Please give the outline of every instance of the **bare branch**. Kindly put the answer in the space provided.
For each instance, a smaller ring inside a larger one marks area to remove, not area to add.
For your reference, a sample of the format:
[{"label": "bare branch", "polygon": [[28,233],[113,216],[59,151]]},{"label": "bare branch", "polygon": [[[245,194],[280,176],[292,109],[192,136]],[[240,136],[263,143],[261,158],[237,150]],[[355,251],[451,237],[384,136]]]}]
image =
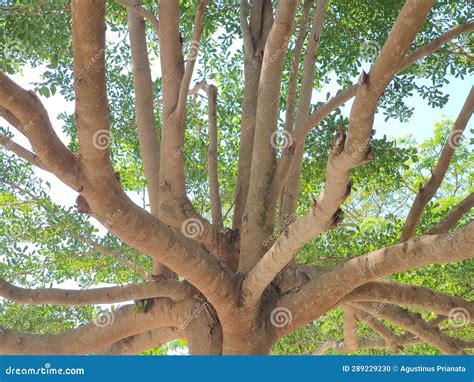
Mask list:
[{"label": "bare branch", "polygon": [[[354,102],[351,110],[349,124],[349,133],[346,140],[346,133],[341,127],[332,143],[326,173],[326,183],[323,191],[318,198],[309,214],[291,224],[280,239],[265,253],[256,266],[252,269],[243,285],[244,299],[253,302],[259,299],[265,288],[274,278],[291,260],[298,249],[310,240],[330,227],[336,226],[341,219],[340,205],[350,195],[351,185],[349,179],[350,171],[354,168],[373,159],[370,143],[374,115],[377,103],[384,90],[395,74],[404,57],[433,4],[434,0],[407,0],[400,13],[384,46],[369,75],[362,73]],[[265,174],[252,174],[263,178]],[[264,189],[260,189],[261,193],[267,194]]]},{"label": "bare branch", "polygon": [[[349,260],[303,285],[294,293],[282,296],[278,305],[289,309],[293,316],[292,324],[279,330],[279,335],[299,327],[322,314],[334,306],[357,287],[385,276],[411,269],[415,269],[433,263],[440,264],[465,260],[474,256],[474,247],[472,243],[472,237],[474,233],[474,221],[461,229],[453,233],[429,236],[424,236],[416,240],[410,240],[405,243],[378,250]],[[322,290],[327,291],[324,295],[317,291]]]},{"label": "bare branch", "polygon": [[245,56],[249,57],[249,58],[253,56],[255,50],[253,45],[251,33],[247,18],[248,18],[248,0],[240,0],[240,26],[243,37],[244,50]]},{"label": "bare branch", "polygon": [[345,297],[343,301],[374,301],[420,308],[429,311],[446,316],[451,316],[452,309],[461,308],[466,311],[471,320],[474,324],[474,303],[466,300],[460,297],[452,296],[442,293],[436,292],[428,288],[389,281],[374,281],[361,286]]},{"label": "bare branch", "polygon": [[271,29],[265,48],[262,68],[258,90],[257,109],[249,188],[241,234],[241,252],[239,262],[239,272],[247,272],[253,268],[267,249],[264,242],[273,232],[274,219],[275,215],[276,195],[271,194],[272,173],[276,163],[276,150],[271,138],[276,134],[279,111],[279,102],[281,87],[281,79],[284,63],[285,55],[294,25],[294,17],[297,7],[297,1],[283,0],[277,4],[275,20]]},{"label": "bare branch", "polygon": [[[109,115],[106,84],[105,63],[105,0],[72,0],[72,19],[74,78],[76,100],[75,105],[75,115],[81,160],[85,168],[94,173],[94,177],[100,177],[104,179],[113,176],[113,172],[109,154],[110,139],[109,124]],[[84,28],[85,23],[88,27]]]},{"label": "bare branch", "polygon": [[179,326],[187,319],[189,310],[193,307],[191,299],[180,303],[174,303],[169,299],[157,299],[151,306],[149,312],[136,313],[134,305],[125,305],[112,312],[100,316],[94,321],[69,331],[52,335],[26,334],[7,329],[0,329],[0,354],[19,355],[61,354],[65,355],[80,354],[89,354],[94,352],[126,337],[152,330],[158,327]]},{"label": "bare branch", "polygon": [[235,189],[235,198],[232,227],[236,231],[241,229],[246,204],[248,196],[255,132],[259,83],[263,61],[263,54],[270,30],[273,24],[273,8],[271,0],[256,0],[252,2],[252,7],[249,25],[253,47],[252,55],[244,54],[244,79],[241,123],[237,179]]},{"label": "bare branch", "polygon": [[[293,131],[290,132],[290,137],[294,132],[299,131],[308,119],[310,110],[311,99],[313,92],[314,75],[315,71],[317,55],[323,29],[327,15],[327,10],[328,0],[317,0],[316,5],[315,14],[313,18],[311,32],[304,60],[300,95],[297,108],[295,125]],[[294,150],[292,163],[292,167],[283,194],[281,217],[282,217],[282,224],[295,214],[299,197],[300,189],[301,168],[303,160],[304,148],[304,142]],[[283,224],[282,229],[285,229],[288,224]]]},{"label": "bare branch", "polygon": [[460,140],[474,109],[474,87],[472,87],[461,111],[456,120],[440,155],[439,159],[430,179],[425,185],[421,187],[415,199],[408,215],[406,219],[400,239],[402,243],[415,235],[416,228],[422,216],[424,208],[433,197],[440,186],[445,176],[456,148]]},{"label": "bare branch", "polygon": [[474,193],[470,193],[470,194],[454,207],[445,217],[426,233],[430,235],[445,233],[452,229],[461,218],[465,214],[474,206]]},{"label": "bare branch", "polygon": [[160,327],[153,330],[128,337],[96,351],[95,354],[106,355],[136,355],[148,350],[156,348],[165,344],[173,340],[183,337],[180,329],[172,327]]},{"label": "bare branch", "polygon": [[393,331],[384,325],[378,320],[371,315],[361,310],[354,308],[356,313],[357,318],[368,326],[377,333],[383,338],[388,349],[394,353],[397,353],[401,347],[402,340],[397,336],[393,332]]},{"label": "bare branch", "polygon": [[470,21],[460,25],[450,30],[439,36],[431,42],[419,48],[407,56],[401,65],[398,69],[398,73],[405,70],[417,61],[435,52],[442,46],[460,35],[464,33],[468,33],[474,30],[474,21]]},{"label": "bare branch", "polygon": [[357,319],[356,312],[351,306],[345,305],[343,307],[344,312],[343,319],[344,342],[346,350],[350,352],[357,350],[358,346],[358,338]]},{"label": "bare branch", "polygon": [[138,300],[159,297],[166,297],[178,302],[182,301],[191,294],[192,289],[189,284],[187,285],[174,280],[159,280],[121,286],[98,288],[83,290],[73,290],[53,288],[31,289],[16,287],[0,277],[0,296],[18,303],[43,305],[41,304],[52,304],[68,306],[96,305],[101,304],[109,304],[133,300]]},{"label": "bare branch", "polygon": [[[145,26],[144,20],[140,14],[133,11],[128,11],[128,22],[130,34],[130,43],[132,59],[135,96],[136,121],[138,130],[140,151],[143,162],[151,213],[158,218],[159,215],[159,180],[160,158],[160,144],[156,127],[153,100],[153,93],[151,72],[148,54]],[[163,274],[171,278],[173,275],[170,270],[155,260],[153,262],[153,274]],[[140,7],[140,0],[132,0],[133,6]],[[157,34],[159,25],[157,23]],[[136,9],[132,7],[127,9]]]},{"label": "bare branch", "polygon": [[218,169],[218,155],[217,151],[218,147],[217,108],[217,88],[211,84],[207,89],[208,101],[209,127],[209,137],[208,160],[208,169],[212,220],[213,224],[217,227],[223,228],[222,210],[219,190]]},{"label": "bare branch", "polygon": [[462,350],[456,346],[456,341],[441,333],[438,329],[433,327],[421,318],[421,315],[413,313],[396,306],[387,304],[374,306],[367,303],[354,303],[354,305],[363,310],[378,317],[389,321],[413,333],[426,342],[435,347],[445,354],[462,354]]},{"label": "bare branch", "polygon": [[48,170],[35,153],[31,152],[20,145],[16,143],[4,135],[0,133],[0,144],[4,146],[8,150],[14,153],[23,159],[32,164],[48,172]]},{"label": "bare branch", "polygon": [[296,104],[296,97],[298,81],[298,75],[302,51],[306,37],[307,29],[307,23],[310,11],[314,1],[305,1],[300,22],[300,28],[293,51],[293,55],[290,68],[290,75],[288,83],[288,87],[286,103],[285,122],[285,131],[291,134],[294,126],[294,119]]},{"label": "bare branch", "polygon": [[181,82],[176,110],[176,118],[182,123],[184,123],[185,118],[187,97],[190,84],[194,69],[195,64],[197,60],[199,51],[201,36],[204,24],[203,23],[205,12],[208,4],[208,0],[200,0],[196,12],[194,23],[194,28],[191,45],[188,52],[186,65],[183,77]]},{"label": "bare branch", "polygon": [[70,152],[57,136],[52,126],[46,111],[38,97],[31,91],[27,91],[20,87],[7,76],[0,71],[0,101],[1,115],[19,131],[27,137],[31,144],[34,151],[44,165],[61,180],[71,187],[77,189],[80,183],[78,179],[82,176],[80,165],[74,154]]},{"label": "bare branch", "polygon": [[144,18],[148,20],[152,25],[156,33],[157,37],[159,37],[159,22],[156,16],[151,12],[147,10],[141,5],[139,0],[114,0],[118,3],[126,7],[130,10]]}]

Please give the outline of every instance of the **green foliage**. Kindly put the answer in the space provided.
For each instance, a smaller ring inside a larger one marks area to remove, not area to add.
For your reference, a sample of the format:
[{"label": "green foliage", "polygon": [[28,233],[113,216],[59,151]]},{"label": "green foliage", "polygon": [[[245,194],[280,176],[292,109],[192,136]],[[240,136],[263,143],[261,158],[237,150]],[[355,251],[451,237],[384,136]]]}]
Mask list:
[{"label": "green foliage", "polygon": [[[150,260],[107,233],[101,232],[90,219],[76,213],[74,207],[57,205],[50,197],[50,187],[42,178],[41,173],[5,151],[0,151],[0,248],[2,255],[0,274],[10,282],[26,287],[55,286],[71,280],[82,288],[103,284],[123,284],[139,280],[139,275],[83,241],[83,236],[111,250],[138,267],[151,268]],[[397,242],[400,235],[403,220],[420,185],[428,179],[453,121],[441,121],[436,128],[434,137],[419,145],[411,138],[394,141],[384,137],[373,141],[375,161],[354,171],[352,195],[344,206],[345,220],[340,226],[305,246],[298,255],[298,261],[332,267],[342,261]],[[41,69],[42,78],[34,87],[44,98],[60,93],[65,100],[74,101],[70,2],[65,0],[38,1],[32,0],[7,0],[0,3],[0,70],[10,74],[27,71],[29,67]],[[219,168],[220,188],[224,213],[232,208],[235,186],[240,132],[243,74],[243,59],[237,1],[212,1],[206,17],[195,79],[215,84],[218,88]],[[322,34],[315,74],[315,93],[333,80],[343,88],[353,83],[364,67],[366,71],[380,50],[402,5],[403,0],[333,0],[329,4],[327,25]],[[106,59],[112,142],[113,167],[120,172],[122,185],[126,191],[143,192],[146,185],[138,146],[130,56],[125,9],[111,0],[107,2],[107,34]],[[420,61],[399,75],[390,85],[381,99],[379,109],[387,118],[407,121],[414,112],[408,101],[412,95],[419,94],[431,107],[442,108],[448,99],[442,87],[449,82],[447,75],[462,78],[471,74],[473,68],[459,52],[460,47],[472,45],[468,36],[460,36],[445,46],[436,54]],[[188,192],[199,212],[209,218],[210,209],[207,179],[207,101],[200,95],[194,100],[189,100],[184,152]],[[54,306],[23,306],[3,301],[0,326],[37,333],[57,333],[93,319],[99,311],[91,308],[62,308]],[[329,145],[338,124],[347,128],[348,121],[339,108],[316,128],[307,139],[302,173],[300,215],[306,212],[324,185]],[[469,192],[473,192],[474,174],[465,170],[473,166],[474,156],[467,143],[463,143],[456,151],[446,178],[433,201],[426,208],[416,233],[421,234],[434,225]],[[394,280],[426,286],[442,292],[472,298],[474,262],[470,260],[462,263],[427,267],[392,276]],[[304,328],[289,335],[273,348],[275,354],[305,354],[315,350],[321,342],[330,339],[341,341],[342,318],[340,309],[335,309]],[[413,49],[429,42],[442,33],[468,19],[470,0],[443,0],[437,2],[415,42]],[[192,43],[192,29],[196,0],[181,0],[181,32],[187,49]],[[58,126],[68,135],[70,150],[78,151],[74,117],[63,112]],[[161,85],[160,70],[153,72],[157,131],[161,129],[160,111]],[[160,50],[153,29],[147,24],[150,60],[155,69]],[[282,88],[281,111],[284,116],[291,57],[288,53],[285,63]],[[423,345],[413,345],[406,349],[407,354],[437,354],[433,348]],[[181,340],[145,354],[163,354],[187,346]],[[473,334],[466,328],[452,328],[455,334],[465,338]],[[147,9],[156,11],[156,0],[141,1]],[[368,339],[375,335],[369,328],[360,327]],[[474,216],[470,212],[459,223],[460,227]],[[380,354],[377,350],[358,354]],[[290,43],[290,52],[296,41],[293,37]],[[5,127],[1,132],[10,135]],[[313,110],[322,103],[314,103]]]}]

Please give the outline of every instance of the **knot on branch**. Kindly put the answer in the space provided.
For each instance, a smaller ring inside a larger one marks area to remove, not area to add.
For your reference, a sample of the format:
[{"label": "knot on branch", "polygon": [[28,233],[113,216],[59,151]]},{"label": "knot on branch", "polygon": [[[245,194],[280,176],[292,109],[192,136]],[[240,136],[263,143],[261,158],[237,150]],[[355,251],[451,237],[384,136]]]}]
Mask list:
[{"label": "knot on branch", "polygon": [[339,207],[335,213],[334,213],[330,227],[332,229],[337,227],[343,219],[344,213],[342,209],[340,208]]},{"label": "knot on branch", "polygon": [[333,138],[331,142],[330,147],[331,153],[335,156],[337,156],[341,154],[344,149],[344,147],[346,139],[346,133],[344,129],[340,124],[337,128],[337,132],[335,136]]},{"label": "knot on branch", "polygon": [[361,86],[368,87],[369,85],[369,74],[364,71],[363,70],[359,77],[358,81],[358,85]]}]

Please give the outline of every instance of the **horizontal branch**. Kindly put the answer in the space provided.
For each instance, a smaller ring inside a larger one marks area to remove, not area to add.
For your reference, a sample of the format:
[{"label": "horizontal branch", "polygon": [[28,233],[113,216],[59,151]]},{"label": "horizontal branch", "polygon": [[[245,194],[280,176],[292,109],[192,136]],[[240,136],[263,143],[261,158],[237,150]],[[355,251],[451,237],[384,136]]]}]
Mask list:
[{"label": "horizontal branch", "polygon": [[106,287],[84,290],[80,290],[53,288],[29,289],[15,286],[0,277],[0,296],[17,303],[32,304],[38,305],[43,304],[52,304],[68,306],[94,305],[101,304],[110,304],[127,301],[145,299],[159,297],[165,297],[170,298],[175,301],[181,301],[190,295],[192,289],[189,284],[183,284],[177,281],[171,280],[150,281],[139,284],[131,284],[123,286]]},{"label": "horizontal branch", "polygon": [[462,354],[462,349],[458,348],[456,340],[442,333],[437,329],[421,318],[420,314],[410,312],[394,305],[384,304],[374,306],[368,303],[354,303],[353,305],[375,316],[389,321],[398,326],[407,330],[414,334],[427,343],[437,348],[444,354]]},{"label": "horizontal branch", "polygon": [[391,281],[374,281],[361,286],[356,289],[345,297],[343,301],[374,301],[413,307],[422,309],[446,316],[451,316],[452,309],[461,308],[467,312],[471,322],[474,323],[474,303],[457,296],[451,296],[443,293],[437,292],[425,287],[418,286],[399,283]]},{"label": "horizontal branch", "polygon": [[174,327],[160,327],[146,332],[127,337],[110,345],[96,351],[95,354],[100,355],[136,355],[148,350],[156,348],[165,344],[173,340],[181,338],[182,334],[180,330]]},{"label": "horizontal branch", "polygon": [[135,304],[123,306],[112,312],[105,313],[92,322],[62,333],[50,335],[30,334],[21,333],[17,331],[4,328],[0,330],[0,354],[21,355],[59,354],[63,355],[82,354],[89,354],[127,337],[154,329],[158,327],[179,326],[186,320],[194,304],[190,299],[178,304],[174,303],[169,299],[157,299],[147,312],[136,313]]},{"label": "horizontal branch", "polygon": [[[279,306],[283,306],[291,311],[293,316],[292,324],[279,330],[279,336],[302,326],[324,313],[336,305],[347,295],[359,286],[392,274],[422,267],[429,264],[440,264],[465,260],[474,257],[474,248],[472,244],[474,235],[474,221],[454,233],[426,236],[400,244],[382,249],[348,260],[331,270],[324,273],[317,278],[309,281],[296,292],[282,296],[279,302]],[[320,290],[328,291],[321,295]]]}]

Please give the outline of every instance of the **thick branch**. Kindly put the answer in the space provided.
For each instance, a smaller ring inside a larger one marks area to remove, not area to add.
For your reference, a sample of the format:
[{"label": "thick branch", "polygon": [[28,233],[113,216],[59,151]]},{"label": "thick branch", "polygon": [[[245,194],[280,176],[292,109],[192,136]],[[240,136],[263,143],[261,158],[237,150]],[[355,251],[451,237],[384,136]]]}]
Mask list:
[{"label": "thick branch", "polygon": [[374,301],[420,308],[429,311],[446,316],[451,316],[452,309],[461,308],[467,312],[472,323],[474,323],[474,303],[467,301],[460,297],[452,296],[434,291],[428,288],[388,281],[374,281],[361,286],[344,298],[344,301]]},{"label": "thick branch", "polygon": [[[354,258],[345,262],[304,285],[295,293],[286,295],[281,298],[279,306],[284,306],[292,312],[293,316],[292,324],[280,330],[281,334],[299,327],[322,314],[331,308],[356,288],[371,281],[376,280],[388,275],[422,267],[432,263],[440,264],[465,260],[474,256],[474,247],[471,242],[474,234],[474,221],[454,233],[426,236],[387,248],[378,250],[365,255]],[[327,291],[323,296],[318,291],[322,290]]]},{"label": "thick branch", "polygon": [[357,350],[358,346],[358,339],[357,318],[356,313],[354,309],[350,306],[345,305],[343,308],[344,309],[343,322],[344,341],[347,351],[350,352]]},{"label": "thick branch", "polygon": [[462,350],[457,347],[455,340],[441,333],[438,329],[433,327],[427,322],[423,320],[419,314],[412,313],[397,306],[384,304],[374,306],[367,303],[358,303],[354,305],[365,311],[378,317],[389,321],[396,325],[405,329],[416,335],[421,339],[440,350],[443,354],[462,354]]},{"label": "thick branch", "polygon": [[81,160],[89,177],[93,178],[97,177],[106,178],[113,175],[109,154],[109,148],[111,141],[109,129],[109,115],[106,84],[105,63],[105,0],[72,0],[72,21],[74,76],[75,94],[76,98],[75,107],[75,115]]},{"label": "thick branch", "polygon": [[26,91],[15,83],[5,74],[0,72],[0,107],[3,111],[1,112],[2,116],[18,130],[27,137],[31,144],[34,151],[44,165],[60,179],[69,186],[76,189],[80,186],[78,179],[81,175],[79,163],[73,153],[70,152],[57,136],[52,126],[46,111],[38,97],[31,91]]},{"label": "thick branch", "polygon": [[178,302],[183,300],[190,295],[192,288],[188,285],[172,280],[149,281],[139,284],[133,284],[122,286],[107,287],[84,290],[73,290],[53,288],[30,289],[14,286],[5,280],[0,278],[0,296],[18,303],[42,305],[43,304],[52,304],[68,306],[96,305],[101,304],[110,304],[133,300],[138,300],[159,297],[166,297]]},{"label": "thick branch", "polygon": [[[136,120],[138,130],[140,151],[143,162],[151,213],[158,218],[159,215],[159,192],[160,144],[156,127],[153,100],[153,93],[151,72],[148,55],[145,25],[144,20],[141,15],[133,11],[128,11],[128,22],[130,34],[130,41],[132,60],[135,97]],[[153,273],[171,276],[171,272],[165,267],[155,260],[153,263]],[[132,0],[133,6],[140,7],[140,0]]]},{"label": "thick branch", "polygon": [[273,174],[276,163],[276,148],[274,137],[277,130],[279,110],[279,102],[281,86],[281,79],[285,56],[293,29],[294,17],[298,3],[297,1],[283,0],[278,3],[275,20],[271,29],[265,48],[258,92],[256,122],[255,129],[249,187],[242,228],[241,252],[239,262],[239,271],[248,272],[256,264],[268,247],[264,242],[273,232],[275,209],[276,195],[271,195],[271,189]]},{"label": "thick branch", "polygon": [[191,301],[188,300],[179,304],[172,303],[170,299],[157,299],[147,313],[137,313],[134,305],[126,305],[99,317],[94,321],[69,331],[52,335],[25,334],[9,329],[0,329],[0,354],[17,355],[60,354],[65,355],[93,353],[99,349],[130,336],[151,330],[157,327],[178,326],[186,319],[186,310],[190,308]]},{"label": "thick branch", "polygon": [[128,337],[96,351],[95,354],[106,355],[136,355],[148,350],[156,348],[165,344],[173,340],[181,338],[182,336],[181,330],[173,327],[162,327]]},{"label": "thick branch", "polygon": [[325,188],[316,201],[310,213],[290,225],[282,236],[265,254],[249,274],[243,285],[243,292],[245,300],[255,303],[261,295],[266,287],[283,268],[290,262],[297,250],[317,235],[336,225],[341,219],[340,205],[348,197],[351,187],[349,176],[352,169],[374,158],[370,146],[372,128],[376,105],[385,88],[394,76],[404,57],[433,4],[434,0],[408,0],[403,7],[382,50],[369,75],[362,73],[351,110],[349,122],[349,132],[347,139],[344,131],[341,127],[332,143],[327,167]]},{"label": "thick branch", "polygon": [[[308,119],[313,91],[314,76],[316,65],[317,54],[325,21],[327,16],[327,10],[328,0],[317,0],[315,14],[312,23],[312,28],[304,60],[301,90],[297,108],[295,125],[293,130],[290,134],[300,130]],[[292,164],[288,180],[286,183],[283,195],[282,212],[282,229],[286,228],[285,221],[290,220],[295,215],[300,191],[301,166],[302,166],[304,150],[304,142],[294,150]]]},{"label": "thick branch", "polygon": [[258,92],[262,66],[262,59],[264,48],[266,44],[269,32],[273,24],[273,9],[271,0],[257,0],[252,2],[252,8],[249,26],[250,30],[250,38],[252,42],[252,50],[251,54],[246,53],[249,49],[244,47],[244,80],[241,125],[239,147],[239,153],[237,179],[235,190],[235,203],[232,226],[234,230],[241,230],[241,226],[243,218],[248,195],[255,132]]},{"label": "thick branch", "polygon": [[159,37],[159,22],[156,16],[151,12],[147,10],[141,6],[139,1],[135,0],[114,0],[118,3],[126,7],[130,10],[143,18],[149,20],[152,25],[158,37]]}]

